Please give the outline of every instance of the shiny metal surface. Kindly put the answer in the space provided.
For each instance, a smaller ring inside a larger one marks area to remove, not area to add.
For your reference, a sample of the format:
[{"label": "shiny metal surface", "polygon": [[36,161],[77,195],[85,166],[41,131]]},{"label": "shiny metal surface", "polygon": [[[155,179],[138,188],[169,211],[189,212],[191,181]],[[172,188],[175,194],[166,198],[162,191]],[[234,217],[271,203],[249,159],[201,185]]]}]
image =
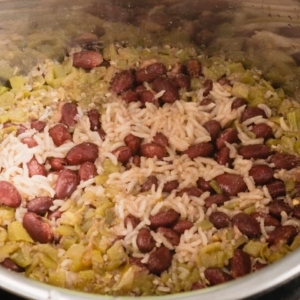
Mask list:
[{"label": "shiny metal surface", "polygon": [[[254,0],[250,1],[194,0],[151,0],[147,1],[135,0],[82,0],[69,1],[53,0],[36,0],[30,1],[11,0],[9,1],[0,1],[0,80],[5,81],[10,72],[14,72],[16,67],[20,69],[20,73],[24,73],[39,61],[48,58],[60,60],[65,54],[65,49],[71,46],[73,39],[87,32],[97,34],[103,44],[117,41],[121,43],[148,46],[167,43],[174,46],[185,47],[192,44],[196,45],[209,54],[221,54],[233,59],[249,60],[267,72],[273,67],[283,62],[292,64],[296,72],[292,78],[293,85],[289,88],[298,96],[300,88],[298,77],[300,54],[300,1],[264,1]],[[201,300],[216,299],[228,300],[241,299],[261,292],[283,283],[300,274],[299,251],[296,251],[280,261],[256,273],[224,285],[184,294],[185,299],[195,300],[201,298]],[[30,299],[74,300],[79,299],[114,299],[108,296],[90,295],[45,285],[0,268],[0,287],[11,292]],[[163,299],[183,299],[183,294],[159,297]],[[270,59],[274,57],[272,66],[262,64],[266,57]],[[129,296],[121,299],[134,299]]]}]

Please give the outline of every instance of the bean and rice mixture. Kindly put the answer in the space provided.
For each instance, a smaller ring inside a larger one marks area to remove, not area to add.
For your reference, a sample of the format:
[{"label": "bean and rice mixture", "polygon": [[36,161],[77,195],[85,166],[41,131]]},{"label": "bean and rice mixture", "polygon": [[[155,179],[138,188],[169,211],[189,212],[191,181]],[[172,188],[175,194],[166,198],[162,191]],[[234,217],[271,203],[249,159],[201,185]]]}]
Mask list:
[{"label": "bean and rice mixture", "polygon": [[2,266],[48,284],[92,293],[122,295],[161,295],[199,289],[223,283],[258,270],[279,259],[299,246],[300,206],[299,143],[300,105],[286,96],[280,87],[274,87],[262,77],[258,70],[246,70],[241,63],[234,63],[218,57],[207,58],[191,49],[159,48],[135,48],[110,45],[100,51],[73,48],[62,63],[47,61],[33,69],[28,76],[15,76],[9,79],[9,87],[0,87],[1,154],[0,159],[0,260]]}]

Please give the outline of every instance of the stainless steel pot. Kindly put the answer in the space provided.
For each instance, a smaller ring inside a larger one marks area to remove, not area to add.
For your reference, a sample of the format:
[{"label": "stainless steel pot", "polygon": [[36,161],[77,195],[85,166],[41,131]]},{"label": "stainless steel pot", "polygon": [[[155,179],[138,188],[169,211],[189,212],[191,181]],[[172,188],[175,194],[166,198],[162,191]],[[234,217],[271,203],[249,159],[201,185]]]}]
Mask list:
[{"label": "stainless steel pot", "polygon": [[[39,61],[49,58],[60,60],[65,54],[65,49],[88,32],[100,36],[99,47],[111,42],[148,46],[162,44],[184,47],[195,44],[208,54],[223,55],[234,60],[241,60],[246,64],[259,67],[274,84],[282,84],[287,92],[294,95],[298,99],[300,95],[300,80],[298,63],[300,63],[300,6],[299,1],[288,0],[284,2],[277,0],[228,1],[222,0],[148,0],[74,0],[65,1],[55,0],[12,0],[8,1],[0,1],[0,78],[3,82],[18,69],[20,73],[25,73]],[[296,251],[283,259],[260,271],[224,285],[188,293],[161,297],[163,299],[213,299],[241,299],[270,289],[300,274],[299,251]],[[0,287],[18,295],[32,299],[71,299],[114,299],[108,296],[91,295],[54,287],[31,280],[0,267]],[[274,77],[274,72],[280,73],[280,78]],[[121,299],[134,299],[129,296]]]}]

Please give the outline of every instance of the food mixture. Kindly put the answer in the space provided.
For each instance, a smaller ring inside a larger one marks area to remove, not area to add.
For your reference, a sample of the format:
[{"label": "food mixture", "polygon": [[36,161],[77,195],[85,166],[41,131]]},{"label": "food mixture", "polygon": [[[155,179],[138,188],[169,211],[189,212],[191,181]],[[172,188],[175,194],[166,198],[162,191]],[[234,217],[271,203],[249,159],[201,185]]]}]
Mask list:
[{"label": "food mixture", "polygon": [[48,60],[34,68],[27,76],[12,76],[8,85],[0,87],[0,152],[0,261],[2,266],[36,280],[57,286],[92,293],[116,295],[162,295],[200,289],[223,283],[256,271],[274,262],[297,248],[300,243],[300,172],[300,104],[287,97],[280,87],[274,87],[255,69],[247,69],[240,63],[229,61],[219,57],[207,57],[198,53],[192,48],[179,49],[168,47],[141,48],[111,44],[102,49],[73,48],[61,63]]}]

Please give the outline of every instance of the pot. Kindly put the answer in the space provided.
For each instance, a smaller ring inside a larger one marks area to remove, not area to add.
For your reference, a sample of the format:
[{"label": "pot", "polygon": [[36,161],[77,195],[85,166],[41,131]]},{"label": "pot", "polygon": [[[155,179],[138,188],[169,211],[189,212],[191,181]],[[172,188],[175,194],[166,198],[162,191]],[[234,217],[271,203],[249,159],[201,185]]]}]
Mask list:
[{"label": "pot", "polygon": [[[118,42],[123,45],[148,46],[167,44],[171,46],[185,47],[196,45],[209,55],[221,55],[234,61],[241,61],[248,66],[259,68],[270,81],[283,87],[287,93],[300,100],[300,80],[298,63],[300,65],[300,5],[298,1],[288,0],[284,2],[275,0],[264,1],[254,0],[250,1],[200,0],[148,0],[71,0],[67,1],[51,0],[12,0],[0,2],[0,80],[3,84],[17,71],[21,74],[26,74],[33,66],[47,58],[62,61],[67,49],[77,44],[89,44],[101,48],[112,42]],[[300,274],[299,249],[284,258],[268,267],[255,273],[222,285],[184,294],[184,299],[216,299],[231,300],[245,298],[278,286]],[[0,267],[0,287],[25,298],[42,300],[47,299],[64,300],[87,299],[116,299],[113,297],[88,294],[55,287],[34,281]],[[161,296],[160,299],[182,299],[182,293],[168,296]],[[118,299],[135,299],[131,297],[118,297]],[[100,37],[96,44],[95,36]],[[145,297],[146,300],[154,297]]]}]

